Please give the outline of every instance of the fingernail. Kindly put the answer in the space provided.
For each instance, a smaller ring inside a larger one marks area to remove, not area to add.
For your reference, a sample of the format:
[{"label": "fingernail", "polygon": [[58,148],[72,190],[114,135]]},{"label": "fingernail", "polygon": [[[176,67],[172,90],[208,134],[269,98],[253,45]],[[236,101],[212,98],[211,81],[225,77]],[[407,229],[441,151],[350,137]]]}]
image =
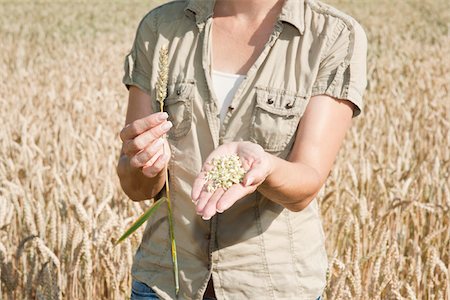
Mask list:
[{"label": "fingernail", "polygon": [[253,178],[252,177],[248,177],[246,181],[245,187],[246,185],[246,187],[250,186],[253,182]]},{"label": "fingernail", "polygon": [[173,125],[172,122],[169,121],[165,123],[161,126],[161,128],[163,131],[169,130]]},{"label": "fingernail", "polygon": [[160,121],[163,121],[167,119],[168,118],[168,114],[166,112],[162,112],[164,113],[160,113],[158,116],[158,120]]},{"label": "fingernail", "polygon": [[211,218],[211,216],[209,217],[202,216],[202,219],[205,220],[210,220]]},{"label": "fingernail", "polygon": [[152,146],[152,150],[156,150],[159,146],[163,144],[163,140],[161,139],[157,139]]},{"label": "fingernail", "polygon": [[225,211],[223,210],[216,209],[216,212],[219,213],[223,213]]}]

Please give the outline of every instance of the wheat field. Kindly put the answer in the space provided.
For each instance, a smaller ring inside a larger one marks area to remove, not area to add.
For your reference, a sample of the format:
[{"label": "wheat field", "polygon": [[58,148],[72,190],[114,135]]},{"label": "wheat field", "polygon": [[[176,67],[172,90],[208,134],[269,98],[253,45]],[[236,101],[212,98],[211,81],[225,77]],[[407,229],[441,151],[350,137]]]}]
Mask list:
[{"label": "wheat field", "polygon": [[[0,0],[0,90],[2,126],[0,132],[0,299],[127,299],[130,288],[130,266],[142,232],[136,234],[117,247],[112,244],[150,202],[132,203],[121,191],[115,169],[120,147],[119,132],[124,123],[128,93],[121,83],[123,57],[130,48],[139,19],[154,5],[154,1],[42,1]],[[450,293],[450,32],[450,4],[444,0],[361,1],[357,0],[331,0],[331,4],[352,15],[364,25],[369,39],[368,69],[369,80],[364,113],[355,120],[319,200],[322,213],[330,264],[325,299],[450,299]]]}]

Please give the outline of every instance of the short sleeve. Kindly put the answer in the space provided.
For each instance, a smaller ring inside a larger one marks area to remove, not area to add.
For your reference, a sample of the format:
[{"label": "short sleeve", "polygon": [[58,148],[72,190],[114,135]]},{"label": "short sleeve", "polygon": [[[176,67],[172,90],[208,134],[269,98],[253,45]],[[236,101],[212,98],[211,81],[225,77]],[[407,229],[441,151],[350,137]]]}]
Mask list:
[{"label": "short sleeve", "polygon": [[356,107],[353,113],[353,117],[359,116],[363,108],[363,96],[367,81],[366,67],[367,45],[367,39],[364,31],[360,25],[354,21],[351,23],[341,23],[342,26],[337,26],[334,35],[330,37],[331,45],[327,47],[325,54],[320,64],[317,77],[312,90],[312,96],[323,94],[339,99],[351,101]]},{"label": "short sleeve", "polygon": [[150,75],[152,71],[152,61],[156,35],[151,26],[149,15],[147,15],[141,22],[138,27],[132,49],[125,58],[124,67],[124,75],[122,81],[128,89],[131,85],[136,86],[150,95],[151,93]]}]

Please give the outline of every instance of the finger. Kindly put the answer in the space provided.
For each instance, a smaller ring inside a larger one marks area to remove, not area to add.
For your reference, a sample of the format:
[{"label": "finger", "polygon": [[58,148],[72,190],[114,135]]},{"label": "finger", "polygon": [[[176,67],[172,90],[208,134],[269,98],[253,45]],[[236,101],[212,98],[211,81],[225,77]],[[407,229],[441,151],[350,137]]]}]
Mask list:
[{"label": "finger", "polygon": [[191,197],[193,202],[199,201],[198,200],[199,196],[203,189],[206,182],[205,177],[206,179],[206,173],[205,171],[201,171],[194,181],[191,193]]},{"label": "finger", "polygon": [[165,112],[159,112],[157,113],[151,114],[148,116],[137,120],[125,126],[120,133],[120,137],[124,143],[127,140],[132,139],[151,128],[156,126],[168,119],[168,114]]},{"label": "finger", "polygon": [[254,162],[249,159],[244,159],[240,157],[240,159],[242,167],[246,172],[251,169],[253,163]]},{"label": "finger", "polygon": [[225,192],[222,196],[218,201],[216,207],[217,211],[224,211],[230,208],[234,203],[242,198],[248,194],[252,193],[255,189],[256,188],[251,188],[245,187],[241,184],[234,184],[227,190]]},{"label": "finger", "polygon": [[206,204],[202,211],[202,217],[204,220],[208,220],[212,218],[216,213],[217,212],[224,212],[222,211],[218,211],[216,207],[218,201],[224,193],[224,189],[220,188],[215,191]]},{"label": "finger", "polygon": [[252,185],[256,185],[262,182],[265,178],[265,172],[263,169],[256,166],[256,167],[251,168],[244,176],[242,184],[246,187],[248,187]]},{"label": "finger", "polygon": [[158,175],[165,167],[170,158],[170,154],[161,154],[152,165],[147,165],[142,168],[142,170],[143,174],[147,176],[152,178]]},{"label": "finger", "polygon": [[203,165],[202,170],[194,181],[193,186],[191,193],[191,197],[193,202],[197,202],[200,195],[206,186],[207,179],[206,181],[207,174],[213,167],[213,165],[209,162],[211,161],[206,160],[206,161]]},{"label": "finger", "polygon": [[159,157],[163,155],[164,153],[164,148],[162,148],[146,163],[147,164],[142,167],[144,168],[145,166],[145,168],[149,166],[153,166],[153,165]]},{"label": "finger", "polygon": [[158,139],[168,132],[173,125],[170,121],[166,121],[155,127],[143,133],[131,140],[127,140],[124,145],[123,152],[130,157],[134,155],[146,147],[155,140]]},{"label": "finger", "polygon": [[161,152],[164,142],[163,138],[159,138],[152,143],[146,148],[141,151],[131,158],[130,163],[131,167],[139,168],[145,166],[147,163],[152,164],[154,163],[151,160],[160,150]]},{"label": "finger", "polygon": [[203,189],[196,203],[196,210],[197,214],[202,215],[203,215],[203,210],[214,192],[210,192],[206,189]]}]

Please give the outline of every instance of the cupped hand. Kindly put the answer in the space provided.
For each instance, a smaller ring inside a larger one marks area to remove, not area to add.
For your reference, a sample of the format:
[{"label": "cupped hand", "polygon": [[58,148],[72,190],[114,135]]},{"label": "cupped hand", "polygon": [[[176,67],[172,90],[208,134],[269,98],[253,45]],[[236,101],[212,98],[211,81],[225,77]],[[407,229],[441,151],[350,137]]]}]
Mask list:
[{"label": "cupped hand", "polygon": [[167,120],[168,116],[167,113],[158,112],[137,120],[125,126],[120,133],[120,137],[123,142],[122,152],[130,158],[130,165],[135,168],[141,168],[143,174],[150,178],[154,177],[165,168],[170,159],[170,150],[163,151],[164,142],[166,143],[162,137],[167,133],[172,126],[171,122]]},{"label": "cupped hand", "polygon": [[[253,193],[257,188],[267,177],[271,173],[272,165],[272,160],[270,154],[266,153],[260,145],[247,141],[242,142],[233,142],[221,145],[209,155],[204,164],[201,171],[196,178],[193,185],[191,196],[194,203],[197,214],[201,215],[203,219],[208,220],[218,212],[220,213],[228,209],[235,203],[247,195]],[[226,190],[219,188],[212,192],[208,191],[207,187],[209,183],[205,180],[207,172],[212,168],[211,161],[216,158],[234,154],[239,156],[243,169],[247,171],[241,184],[233,184],[230,188]]]}]

